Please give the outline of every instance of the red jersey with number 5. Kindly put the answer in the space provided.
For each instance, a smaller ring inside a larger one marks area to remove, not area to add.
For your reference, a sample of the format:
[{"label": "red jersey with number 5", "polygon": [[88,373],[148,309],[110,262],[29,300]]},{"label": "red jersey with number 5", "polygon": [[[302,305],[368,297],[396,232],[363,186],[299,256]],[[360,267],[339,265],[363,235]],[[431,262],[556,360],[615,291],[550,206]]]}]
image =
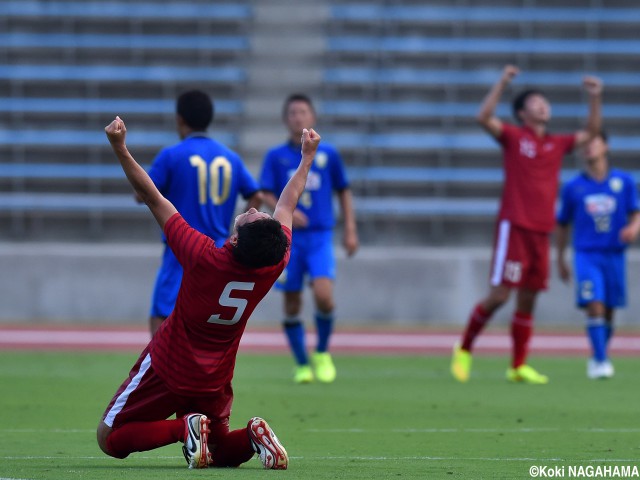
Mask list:
[{"label": "red jersey with number 5", "polygon": [[513,224],[529,230],[548,233],[555,228],[555,201],[558,193],[559,181],[559,174],[564,156],[573,150],[575,142],[575,135],[548,135],[539,138],[530,127],[519,127],[505,123],[501,134],[498,140],[503,149],[505,179],[499,215],[499,220],[508,220]]},{"label": "red jersey with number 5", "polygon": [[[281,262],[274,266],[252,269],[243,266],[234,259],[231,244],[227,242],[222,248],[216,248],[213,240],[190,227],[180,214],[175,214],[167,222],[164,229],[168,244],[184,269],[182,281],[174,310],[157,331],[150,343],[151,358],[154,370],[173,393],[190,396],[212,394],[228,384],[232,380],[238,346],[248,320],[256,307],[269,291],[288,263],[290,254],[289,249]],[[286,237],[291,241],[291,230],[283,226]]]}]

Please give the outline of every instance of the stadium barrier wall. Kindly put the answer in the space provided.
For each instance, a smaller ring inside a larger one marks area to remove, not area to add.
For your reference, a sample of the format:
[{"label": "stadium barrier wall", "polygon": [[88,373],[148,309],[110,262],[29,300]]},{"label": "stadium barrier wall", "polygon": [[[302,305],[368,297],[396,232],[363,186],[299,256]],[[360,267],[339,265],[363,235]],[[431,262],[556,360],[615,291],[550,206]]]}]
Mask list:
[{"label": "stadium barrier wall", "polygon": [[[2,295],[0,322],[7,324],[69,323],[145,325],[156,271],[159,265],[161,250],[160,244],[22,244],[0,243],[0,291]],[[346,259],[338,246],[338,279],[336,285],[337,314],[341,324],[460,325],[464,323],[475,302],[487,293],[488,285],[490,250],[488,246],[468,248],[426,248],[377,247],[363,248],[354,259]],[[536,317],[537,324],[582,327],[584,317],[574,306],[574,288],[560,283],[552,261],[553,272],[549,290],[540,296]],[[640,295],[635,294],[640,284],[640,252],[632,250],[629,254],[628,273],[628,307],[617,314],[619,324],[635,324],[640,310]],[[263,326],[280,324],[282,302],[281,293],[272,291],[254,313],[251,323]],[[495,316],[495,323],[505,325],[513,311],[513,300]],[[313,310],[308,290],[305,297],[305,318],[309,321]]]}]

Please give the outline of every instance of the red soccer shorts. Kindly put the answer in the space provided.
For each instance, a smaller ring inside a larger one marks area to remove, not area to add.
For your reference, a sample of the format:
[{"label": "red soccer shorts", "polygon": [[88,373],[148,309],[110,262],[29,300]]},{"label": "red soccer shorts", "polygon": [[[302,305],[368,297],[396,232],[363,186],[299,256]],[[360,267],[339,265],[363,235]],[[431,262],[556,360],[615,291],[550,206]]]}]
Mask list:
[{"label": "red soccer shorts", "polygon": [[547,288],[549,272],[549,257],[550,239],[547,233],[528,230],[511,224],[508,220],[500,220],[497,229],[494,247],[491,276],[491,286],[503,285],[516,288],[526,288],[532,290],[543,290]]},{"label": "red soccer shorts", "polygon": [[212,422],[212,432],[220,427],[228,432],[228,425],[233,399],[233,391],[230,384],[226,385],[219,393],[202,396],[189,396],[177,395],[169,391],[164,383],[157,375],[153,369],[151,356],[147,347],[142,353],[126,379],[113,397],[103,416],[105,424],[115,429],[129,422],[146,422],[166,419],[174,414],[179,418],[189,413],[198,413],[205,414]]}]

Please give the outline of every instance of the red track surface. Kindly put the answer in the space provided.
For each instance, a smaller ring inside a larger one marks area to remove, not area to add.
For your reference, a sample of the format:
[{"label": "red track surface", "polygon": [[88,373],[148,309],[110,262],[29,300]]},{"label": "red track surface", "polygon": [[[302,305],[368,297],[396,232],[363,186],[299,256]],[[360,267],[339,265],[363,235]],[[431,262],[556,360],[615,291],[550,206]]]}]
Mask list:
[{"label": "red track surface", "polygon": [[[141,351],[149,340],[147,329],[117,328],[112,327],[96,328],[58,327],[16,327],[0,326],[0,350],[51,350],[74,351]],[[423,330],[386,330],[337,331],[331,339],[332,351],[337,353],[400,354],[449,354],[454,343],[459,340],[459,333]],[[532,353],[555,355],[585,355],[589,352],[586,336],[576,333],[547,333],[535,334],[531,347]],[[284,335],[278,330],[259,330],[249,329],[242,339],[240,350],[244,352],[267,352],[282,353],[288,350]],[[510,351],[511,341],[506,333],[489,332],[478,339],[474,352],[489,354],[505,354]],[[612,342],[611,348],[614,355],[640,355],[640,334],[617,335]],[[314,336],[309,334],[309,346],[315,343]]]}]

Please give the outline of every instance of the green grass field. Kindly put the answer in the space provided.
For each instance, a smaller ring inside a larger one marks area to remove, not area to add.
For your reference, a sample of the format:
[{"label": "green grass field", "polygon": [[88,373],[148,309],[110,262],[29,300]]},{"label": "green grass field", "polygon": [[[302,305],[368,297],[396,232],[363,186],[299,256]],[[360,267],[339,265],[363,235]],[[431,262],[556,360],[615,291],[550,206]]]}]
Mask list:
[{"label": "green grass field", "polygon": [[286,356],[243,355],[239,358],[234,384],[236,396],[231,422],[232,428],[242,427],[252,415],[265,416],[287,448],[291,459],[289,471],[263,471],[257,458],[237,469],[187,471],[178,443],[153,452],[134,454],[124,461],[103,456],[95,442],[95,427],[106,405],[135,360],[135,354],[117,354],[0,352],[0,479],[113,479],[256,478],[266,475],[292,479],[463,478],[509,479],[528,478],[531,465],[640,465],[640,429],[637,424],[640,377],[637,358],[616,360],[617,376],[609,381],[588,381],[585,376],[585,361],[577,358],[539,358],[533,363],[552,378],[548,386],[510,385],[503,378],[506,358],[477,357],[473,380],[467,385],[456,384],[449,376],[447,357],[377,357],[337,356],[339,377],[335,384],[295,386],[290,382],[291,362]]}]

